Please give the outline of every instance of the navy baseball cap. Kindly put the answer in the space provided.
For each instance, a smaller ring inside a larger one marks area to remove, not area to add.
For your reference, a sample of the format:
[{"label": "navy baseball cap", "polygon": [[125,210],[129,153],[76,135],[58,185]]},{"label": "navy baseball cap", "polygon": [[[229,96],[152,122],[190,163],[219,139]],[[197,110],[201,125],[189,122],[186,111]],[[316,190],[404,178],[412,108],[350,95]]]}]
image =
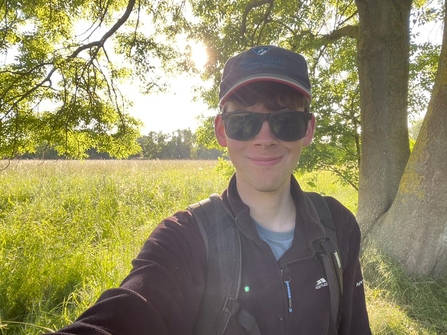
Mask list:
[{"label": "navy baseball cap", "polygon": [[262,81],[271,81],[281,83],[290,86],[309,98],[311,98],[311,88],[308,73],[307,63],[303,56],[297,53],[275,46],[256,46],[229,59],[225,64],[220,86],[219,101],[221,107],[227,99],[240,88],[250,83]]}]

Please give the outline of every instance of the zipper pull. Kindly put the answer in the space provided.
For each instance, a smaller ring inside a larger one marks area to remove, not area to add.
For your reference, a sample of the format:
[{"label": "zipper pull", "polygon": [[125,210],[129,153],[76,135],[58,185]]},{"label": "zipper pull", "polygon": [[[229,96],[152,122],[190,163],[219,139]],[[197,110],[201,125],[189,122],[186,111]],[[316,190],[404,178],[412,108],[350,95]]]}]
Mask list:
[{"label": "zipper pull", "polygon": [[290,283],[291,279],[285,279],[284,282],[286,286],[288,299],[288,307],[289,313],[292,313],[292,298],[291,294]]}]

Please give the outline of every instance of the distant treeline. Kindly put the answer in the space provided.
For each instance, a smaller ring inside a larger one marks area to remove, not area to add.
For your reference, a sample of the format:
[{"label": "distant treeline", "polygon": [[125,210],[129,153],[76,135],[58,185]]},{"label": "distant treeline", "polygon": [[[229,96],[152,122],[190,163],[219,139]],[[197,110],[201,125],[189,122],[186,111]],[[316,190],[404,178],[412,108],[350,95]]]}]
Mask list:
[{"label": "distant treeline", "polygon": [[[214,160],[221,156],[223,152],[216,149],[208,149],[197,143],[195,134],[189,129],[173,131],[169,134],[151,131],[148,135],[144,135],[137,139],[142,149],[140,153],[129,157],[129,159],[152,159],[171,160],[175,159],[208,160]],[[63,159],[55,149],[45,144],[40,144],[34,153],[27,153],[20,156],[19,159]],[[88,151],[89,159],[108,159],[112,158],[107,153],[99,152],[93,148]]]}]

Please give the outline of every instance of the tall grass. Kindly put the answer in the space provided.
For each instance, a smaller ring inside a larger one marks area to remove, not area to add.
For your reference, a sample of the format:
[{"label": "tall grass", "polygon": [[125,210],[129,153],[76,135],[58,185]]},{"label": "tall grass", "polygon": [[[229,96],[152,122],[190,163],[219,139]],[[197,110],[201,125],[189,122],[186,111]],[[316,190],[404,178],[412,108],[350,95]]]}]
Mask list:
[{"label": "tall grass", "polygon": [[[164,218],[211,193],[223,191],[228,179],[214,169],[216,162],[210,161],[49,161],[42,163],[31,161],[14,161],[7,169],[0,171],[0,333],[32,335],[59,328],[71,322],[98,298],[101,292],[118,284],[130,270],[132,260],[151,231]],[[375,334],[447,334],[447,282],[430,278],[411,279],[371,246],[362,256],[371,324]],[[299,175],[303,188],[334,196],[354,212],[357,206],[355,190],[338,185],[334,176],[326,173]]]},{"label": "tall grass", "polygon": [[413,278],[404,273],[401,268],[373,246],[368,246],[361,257],[364,273],[366,280],[368,309],[374,333],[378,335],[385,334],[419,334],[424,335],[447,334],[447,278],[433,278],[426,276]]},{"label": "tall grass", "polygon": [[[78,162],[70,161],[37,163],[30,161],[19,161],[0,173],[0,316],[4,325],[1,332],[9,334],[38,334],[41,330],[34,325],[42,325],[47,328],[55,329],[74,320],[86,307],[92,304],[103,290],[118,285],[130,268],[130,263],[155,225],[165,217],[214,192],[220,192],[227,183],[213,172],[213,162],[194,162],[186,161],[166,162],[148,161],[96,162],[90,161]],[[4,320],[22,323],[11,323]]]}]

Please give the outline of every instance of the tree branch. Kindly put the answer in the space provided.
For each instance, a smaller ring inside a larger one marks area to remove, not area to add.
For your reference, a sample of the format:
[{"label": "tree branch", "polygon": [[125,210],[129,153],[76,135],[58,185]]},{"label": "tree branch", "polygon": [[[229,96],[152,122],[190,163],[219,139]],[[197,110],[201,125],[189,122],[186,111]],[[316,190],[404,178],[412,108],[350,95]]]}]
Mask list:
[{"label": "tree branch", "polygon": [[327,170],[332,172],[336,174],[337,175],[348,184],[353,187],[357,192],[358,190],[358,185],[344,175],[340,170],[333,166],[327,166]]},{"label": "tree branch", "polygon": [[269,17],[272,11],[273,7],[273,0],[264,14],[262,19],[262,23],[260,25],[260,30],[256,44],[259,45],[263,30],[269,22]]},{"label": "tree branch", "polygon": [[[350,20],[355,16],[358,15],[358,11],[356,10],[353,14],[337,24],[339,26],[343,25],[344,24]],[[351,0],[351,2],[345,6],[344,10],[340,13],[340,18],[344,16],[346,11],[355,1],[353,0]]]},{"label": "tree branch", "polygon": [[270,4],[270,6],[273,6],[274,0],[262,0],[258,1],[255,1],[247,5],[244,12],[242,19],[242,21],[240,31],[241,35],[244,36],[246,31],[246,24],[247,18],[249,13],[253,8],[260,7],[266,4]]},{"label": "tree branch", "polygon": [[[100,40],[89,43],[79,47],[68,57],[72,59],[77,57],[81,52],[88,49],[91,49],[96,46],[98,51],[102,47],[109,37],[113,35],[128,19],[133,9],[136,0],[129,0],[126,10],[122,17],[112,26],[110,30],[105,33]],[[97,50],[95,54],[97,54]]]},{"label": "tree branch", "polygon": [[355,38],[353,39],[358,39],[359,35],[359,28],[356,24],[356,26],[352,25],[347,25],[345,26],[340,28],[333,31],[329,34],[325,35],[321,35],[323,40],[332,41],[340,39],[344,37]]}]

